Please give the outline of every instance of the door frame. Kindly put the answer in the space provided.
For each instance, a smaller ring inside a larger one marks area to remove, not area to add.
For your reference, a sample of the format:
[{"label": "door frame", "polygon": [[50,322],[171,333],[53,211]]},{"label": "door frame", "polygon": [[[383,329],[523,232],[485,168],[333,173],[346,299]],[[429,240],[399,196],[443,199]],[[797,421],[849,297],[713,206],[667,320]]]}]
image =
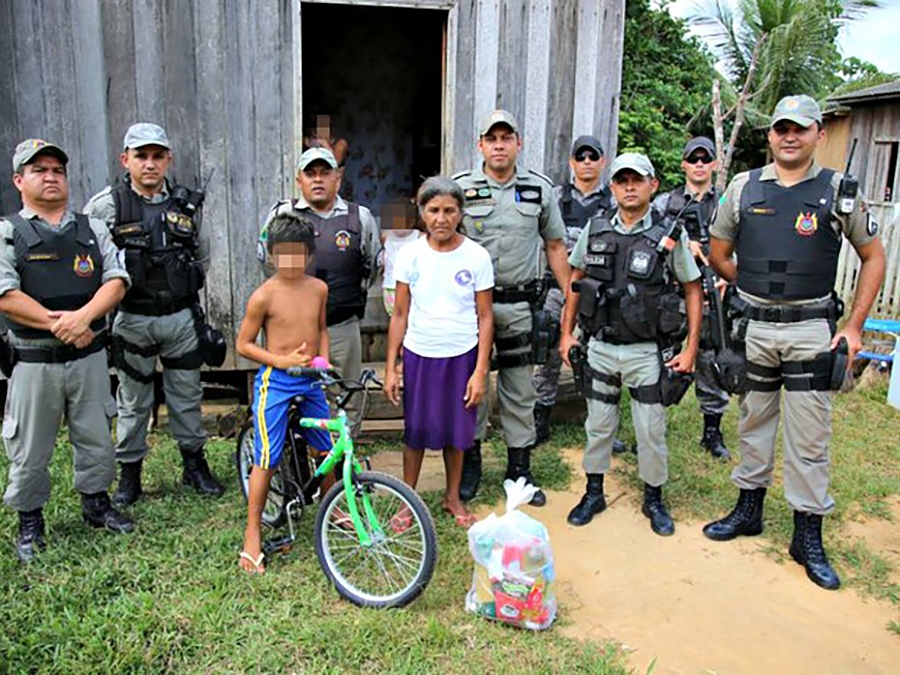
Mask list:
[{"label": "door frame", "polygon": [[293,86],[294,135],[292,152],[293,156],[293,166],[297,167],[303,144],[303,84],[302,51],[302,4],[329,4],[384,7],[445,11],[445,17],[442,49],[443,55],[442,69],[441,164],[441,173],[448,174],[453,166],[452,147],[456,78],[456,51],[459,7],[458,0],[291,0],[293,5],[292,48],[294,69]]}]

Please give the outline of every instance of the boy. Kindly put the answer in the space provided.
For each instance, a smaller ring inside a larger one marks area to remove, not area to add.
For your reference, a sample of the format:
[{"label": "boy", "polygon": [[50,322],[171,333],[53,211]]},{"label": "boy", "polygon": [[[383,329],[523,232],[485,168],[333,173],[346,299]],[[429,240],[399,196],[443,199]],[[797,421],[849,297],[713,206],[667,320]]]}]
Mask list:
[{"label": "boy", "polygon": [[[262,364],[256,376],[253,409],[255,436],[254,465],[249,479],[248,516],[243,548],[239,562],[241,568],[250,573],[264,573],[261,533],[261,516],[267,497],[271,477],[280,460],[287,427],[288,409],[291,397],[304,395],[303,417],[328,418],[329,411],[324,392],[309,379],[292,377],[285,372],[287,368],[308,366],[315,355],[328,356],[328,335],[326,329],[325,311],[328,289],[324,282],[307,274],[307,266],[315,250],[314,230],[309,222],[293,214],[277,216],[270,225],[267,246],[276,272],[251,295],[236,343],[238,354]],[[304,429],[303,433],[311,448],[323,455],[332,448],[330,435],[324,430]],[[255,343],[261,328],[265,331],[266,348]]]}]

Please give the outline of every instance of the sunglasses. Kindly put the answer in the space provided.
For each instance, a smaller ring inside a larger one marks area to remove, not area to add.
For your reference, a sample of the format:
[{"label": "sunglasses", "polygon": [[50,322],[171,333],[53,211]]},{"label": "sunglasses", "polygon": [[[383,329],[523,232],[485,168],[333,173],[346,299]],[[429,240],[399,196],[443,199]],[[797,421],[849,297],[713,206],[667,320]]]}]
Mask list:
[{"label": "sunglasses", "polygon": [[685,159],[688,164],[693,164],[702,163],[705,165],[710,164],[716,160],[705,153],[701,155],[692,155]]},{"label": "sunglasses", "polygon": [[591,161],[595,162],[600,160],[600,155],[596,151],[590,150],[582,150],[577,152],[574,156],[575,162],[582,162],[586,159],[590,159]]}]

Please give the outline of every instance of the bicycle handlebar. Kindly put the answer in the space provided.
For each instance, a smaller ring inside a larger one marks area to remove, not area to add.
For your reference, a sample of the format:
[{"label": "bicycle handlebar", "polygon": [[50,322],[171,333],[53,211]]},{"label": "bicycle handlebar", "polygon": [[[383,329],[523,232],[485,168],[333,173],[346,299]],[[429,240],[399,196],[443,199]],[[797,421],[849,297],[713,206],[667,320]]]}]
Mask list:
[{"label": "bicycle handlebar", "polygon": [[287,374],[292,377],[305,377],[319,381],[329,386],[333,384],[348,392],[360,391],[368,388],[370,383],[383,388],[383,383],[378,379],[373,369],[366,369],[362,371],[358,382],[352,381],[348,382],[343,380],[335,369],[331,368],[297,367],[291,367],[286,370]]}]

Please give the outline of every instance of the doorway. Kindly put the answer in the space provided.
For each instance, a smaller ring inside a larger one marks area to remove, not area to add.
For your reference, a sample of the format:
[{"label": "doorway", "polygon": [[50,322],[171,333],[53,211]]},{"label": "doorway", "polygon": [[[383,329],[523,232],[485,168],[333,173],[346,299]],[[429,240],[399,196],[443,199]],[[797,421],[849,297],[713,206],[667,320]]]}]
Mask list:
[{"label": "doorway", "polygon": [[438,10],[303,2],[301,27],[302,69],[302,107],[305,138],[327,117],[332,139],[344,139],[348,146],[341,191],[342,197],[368,207],[378,218],[384,205],[411,199],[424,179],[441,171],[443,43],[447,12]]}]

